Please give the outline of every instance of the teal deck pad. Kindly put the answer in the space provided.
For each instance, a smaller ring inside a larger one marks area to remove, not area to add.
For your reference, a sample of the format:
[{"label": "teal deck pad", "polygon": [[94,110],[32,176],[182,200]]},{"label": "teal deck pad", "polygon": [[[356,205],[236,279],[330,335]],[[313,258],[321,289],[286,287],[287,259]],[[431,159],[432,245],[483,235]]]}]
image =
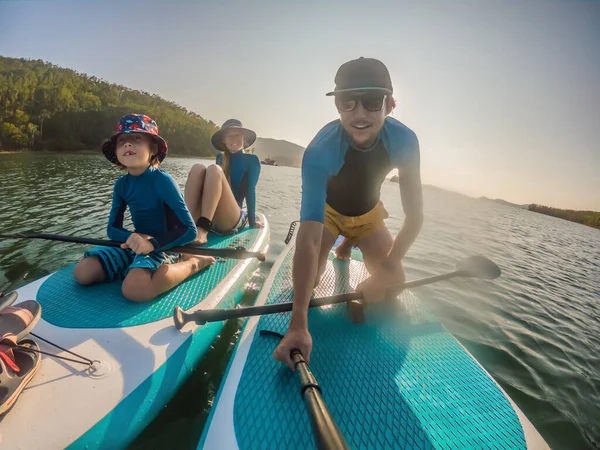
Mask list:
[{"label": "teal deck pad", "polygon": [[[314,344],[310,367],[323,390],[323,397],[352,449],[525,449],[526,445],[522,427],[510,403],[497,385],[451,334],[446,331],[419,303],[411,293],[403,293],[396,305],[377,305],[368,309],[365,325],[351,325],[344,305],[309,310],[309,322]],[[296,377],[287,367],[275,361],[271,355],[279,340],[255,334],[235,397],[234,422],[237,441],[241,449],[315,448],[314,439]],[[347,263],[332,261],[316,293],[320,297],[349,291],[368,274],[363,264],[358,261]],[[267,304],[292,300],[291,285],[292,249],[286,256],[269,294]],[[290,313],[263,316],[258,323],[258,330],[266,329],[286,333]]]},{"label": "teal deck pad", "polygon": [[[73,264],[51,275],[41,286],[37,295],[37,300],[42,306],[44,319],[53,325],[66,328],[116,328],[140,325],[171,317],[175,306],[179,306],[186,310],[196,305],[208,296],[211,292],[236,265],[239,260],[219,258],[213,265],[151,302],[145,303],[135,303],[124,298],[121,293],[121,281],[99,284],[91,286],[80,286],[73,277]],[[255,241],[260,229],[247,228],[236,235],[226,236],[209,235],[209,241],[206,247],[215,248],[243,247],[248,249]]]}]

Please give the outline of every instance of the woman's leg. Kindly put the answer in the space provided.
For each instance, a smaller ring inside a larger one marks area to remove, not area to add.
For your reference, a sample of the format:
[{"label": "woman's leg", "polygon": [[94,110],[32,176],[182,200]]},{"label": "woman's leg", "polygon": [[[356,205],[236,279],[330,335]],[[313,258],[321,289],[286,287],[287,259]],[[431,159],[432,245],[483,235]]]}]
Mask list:
[{"label": "woman's leg", "polygon": [[[200,217],[206,217],[214,223],[215,227],[224,230],[232,229],[238,222],[240,215],[240,209],[231,190],[230,186],[220,166],[214,164],[207,167],[197,163],[191,169],[185,186],[184,199],[193,219],[197,221]],[[207,242],[207,231],[199,227],[196,243],[202,244]]]},{"label": "woman's leg", "polygon": [[154,272],[148,269],[138,268],[131,269],[124,280],[122,286],[122,293],[129,300],[136,302],[145,302],[153,300],[161,294],[173,288],[188,278],[214,263],[215,259],[211,257],[186,255],[184,260],[173,264],[163,264]]},{"label": "woman's leg", "polygon": [[201,215],[201,204],[206,172],[207,170],[205,166],[201,164],[195,164],[190,171],[185,185],[184,194],[184,200],[195,222]]},{"label": "woman's leg", "polygon": [[[232,192],[229,184],[220,166],[216,165],[211,165],[206,170],[200,210],[201,212],[200,217],[205,217],[212,221],[215,227],[222,230],[228,230],[233,228],[239,220],[240,216],[240,208]],[[201,243],[207,242],[207,231],[202,229],[198,229],[198,236],[197,240]]]}]

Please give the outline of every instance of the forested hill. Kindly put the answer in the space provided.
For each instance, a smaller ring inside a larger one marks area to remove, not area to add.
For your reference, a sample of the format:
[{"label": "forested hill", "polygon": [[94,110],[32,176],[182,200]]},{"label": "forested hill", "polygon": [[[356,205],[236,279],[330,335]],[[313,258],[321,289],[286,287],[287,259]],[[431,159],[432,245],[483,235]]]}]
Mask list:
[{"label": "forested hill", "polygon": [[541,205],[533,204],[529,206],[529,210],[543,214],[552,216],[578,223],[600,229],[600,212],[590,211],[582,211],[553,208]]},{"label": "forested hill", "polygon": [[154,95],[107,82],[94,77],[37,60],[8,58],[0,56],[0,150],[30,149],[37,150],[69,151],[85,149],[98,149],[102,142],[114,132],[119,118],[128,113],[141,113],[149,115],[158,122],[159,132],[168,141],[170,154],[208,156],[216,153],[210,143],[210,137],[217,128],[215,124],[180,106]]}]

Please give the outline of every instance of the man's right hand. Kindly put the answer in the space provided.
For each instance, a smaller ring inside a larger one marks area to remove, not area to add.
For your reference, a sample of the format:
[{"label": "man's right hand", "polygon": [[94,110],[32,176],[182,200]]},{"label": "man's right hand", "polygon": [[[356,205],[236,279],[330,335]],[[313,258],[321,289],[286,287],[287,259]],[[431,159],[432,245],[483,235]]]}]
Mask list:
[{"label": "man's right hand", "polygon": [[294,364],[291,358],[291,351],[295,349],[299,350],[307,364],[310,363],[310,357],[312,349],[312,338],[307,327],[293,327],[291,324],[287,332],[276,349],[274,350],[273,355],[275,359],[288,365],[291,370],[295,370]]}]

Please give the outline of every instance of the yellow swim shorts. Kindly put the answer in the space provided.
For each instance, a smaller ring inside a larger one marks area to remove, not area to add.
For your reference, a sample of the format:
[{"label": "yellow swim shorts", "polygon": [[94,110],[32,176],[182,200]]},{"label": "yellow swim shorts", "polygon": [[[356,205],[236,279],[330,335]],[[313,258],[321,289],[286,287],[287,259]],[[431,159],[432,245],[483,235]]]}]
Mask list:
[{"label": "yellow swim shorts", "polygon": [[341,235],[350,239],[353,246],[357,245],[359,241],[367,237],[380,227],[385,225],[383,220],[390,216],[384,207],[381,200],[373,209],[363,215],[354,217],[342,215],[335,210],[327,203],[325,207],[325,212],[324,227],[336,238]]}]

